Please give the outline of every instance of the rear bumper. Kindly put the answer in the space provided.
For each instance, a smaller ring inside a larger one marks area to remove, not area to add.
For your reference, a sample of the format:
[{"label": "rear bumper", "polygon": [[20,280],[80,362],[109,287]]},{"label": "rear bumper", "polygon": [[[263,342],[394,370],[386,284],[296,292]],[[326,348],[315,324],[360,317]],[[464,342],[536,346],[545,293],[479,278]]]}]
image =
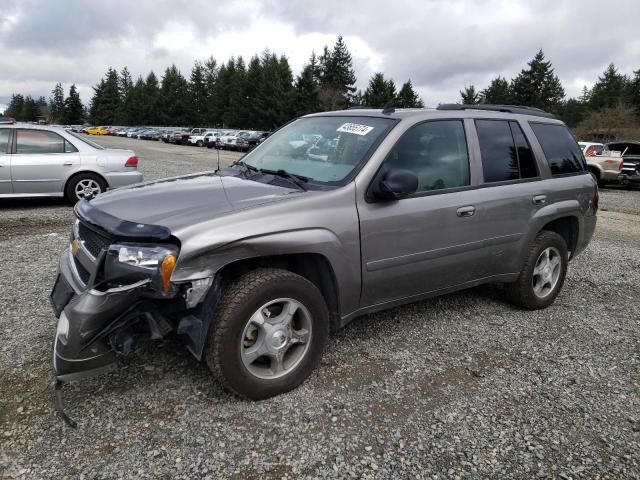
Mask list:
[{"label": "rear bumper", "polygon": [[580,231],[578,241],[574,252],[572,252],[571,257],[572,259],[586,248],[590,242],[594,234],[597,222],[597,215],[585,215],[582,222],[582,227]]},{"label": "rear bumper", "polygon": [[143,181],[143,176],[142,172],[136,170],[129,172],[111,172],[103,174],[108,184],[109,188],[113,189],[134,184],[139,183]]}]

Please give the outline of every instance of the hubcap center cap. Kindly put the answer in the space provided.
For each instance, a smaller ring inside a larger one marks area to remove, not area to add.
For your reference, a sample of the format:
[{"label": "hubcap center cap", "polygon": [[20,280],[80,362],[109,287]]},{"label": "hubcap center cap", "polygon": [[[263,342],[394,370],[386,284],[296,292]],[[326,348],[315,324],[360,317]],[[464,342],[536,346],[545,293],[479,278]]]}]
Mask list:
[{"label": "hubcap center cap", "polygon": [[269,342],[272,348],[278,350],[284,348],[287,344],[289,339],[287,334],[281,330],[276,330],[271,336]]}]

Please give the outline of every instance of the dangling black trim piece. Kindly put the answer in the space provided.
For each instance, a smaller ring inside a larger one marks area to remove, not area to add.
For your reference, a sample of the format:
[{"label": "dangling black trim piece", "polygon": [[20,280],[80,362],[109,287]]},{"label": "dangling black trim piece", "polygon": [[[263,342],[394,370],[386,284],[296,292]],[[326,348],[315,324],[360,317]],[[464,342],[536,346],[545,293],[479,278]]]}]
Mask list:
[{"label": "dangling black trim piece", "polygon": [[77,423],[73,420],[64,412],[62,396],[62,389],[64,382],[56,379],[54,381],[55,399],[54,403],[57,414],[61,417],[65,424],[71,428],[77,428]]}]

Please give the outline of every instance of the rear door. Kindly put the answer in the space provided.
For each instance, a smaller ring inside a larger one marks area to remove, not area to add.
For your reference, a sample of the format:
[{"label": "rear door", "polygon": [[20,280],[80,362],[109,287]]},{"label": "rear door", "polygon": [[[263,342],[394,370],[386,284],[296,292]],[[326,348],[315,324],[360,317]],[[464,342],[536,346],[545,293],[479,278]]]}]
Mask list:
[{"label": "rear door", "polygon": [[0,127],[0,195],[12,193],[11,172],[11,167],[9,150],[12,128]]},{"label": "rear door", "polygon": [[80,156],[76,148],[56,132],[38,129],[16,128],[16,132],[11,161],[11,174],[14,193],[28,194],[41,193],[59,193],[63,191],[64,184],[70,173],[74,171],[81,162]]},{"label": "rear door", "polygon": [[547,203],[544,185],[533,151],[518,121],[505,119],[475,119],[473,125],[479,146],[482,165],[482,184],[476,192],[475,203],[477,207],[484,234],[484,255],[478,271],[480,278],[490,278],[499,275],[518,272],[521,267],[521,247],[526,238],[530,222],[536,211]]}]

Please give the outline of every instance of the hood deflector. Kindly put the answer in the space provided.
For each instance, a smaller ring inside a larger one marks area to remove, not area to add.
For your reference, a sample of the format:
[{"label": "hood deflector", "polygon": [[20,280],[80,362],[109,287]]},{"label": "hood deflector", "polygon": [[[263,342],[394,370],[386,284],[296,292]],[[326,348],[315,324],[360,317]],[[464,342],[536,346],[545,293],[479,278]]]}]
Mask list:
[{"label": "hood deflector", "polygon": [[163,226],[150,224],[143,224],[120,219],[105,212],[93,206],[89,201],[82,199],[76,205],[74,209],[76,215],[81,221],[105,231],[116,237],[124,237],[129,239],[166,241],[171,237],[171,233],[169,229]]}]

